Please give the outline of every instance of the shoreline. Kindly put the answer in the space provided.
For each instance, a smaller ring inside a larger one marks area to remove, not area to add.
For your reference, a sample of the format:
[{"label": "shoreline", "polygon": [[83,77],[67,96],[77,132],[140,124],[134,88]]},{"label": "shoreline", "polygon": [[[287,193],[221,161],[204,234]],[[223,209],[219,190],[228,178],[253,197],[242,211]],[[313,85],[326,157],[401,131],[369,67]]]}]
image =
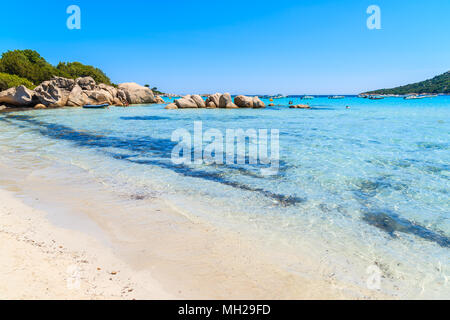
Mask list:
[{"label": "shoreline", "polygon": [[101,244],[98,240],[82,232],[60,228],[50,223],[46,217],[46,213],[26,205],[14,196],[12,192],[0,189],[0,264],[2,272],[0,276],[0,299],[144,299],[170,299],[174,297],[164,291],[148,272],[137,272],[115,256],[110,249]]},{"label": "shoreline", "polygon": [[[3,250],[0,259],[1,270],[7,270],[1,279],[0,299],[379,299],[387,296],[339,281],[320,272],[313,278],[287,271],[278,265],[270,253],[271,248],[258,247],[250,238],[217,228],[202,221],[194,221],[185,216],[176,208],[158,199],[137,204],[135,208],[125,205],[117,206],[101,189],[93,197],[94,203],[87,195],[82,204],[72,197],[63,198],[57,181],[51,177],[46,180],[37,179],[26,170],[22,173],[0,164],[3,180],[0,185],[0,213],[2,217],[0,226]],[[77,290],[67,290],[68,272],[75,267],[81,273],[81,288]],[[26,187],[17,184],[22,174],[27,175]],[[65,192],[71,194],[76,191],[66,187]],[[105,218],[101,211],[109,212]],[[124,220],[124,215],[132,215]]]}]

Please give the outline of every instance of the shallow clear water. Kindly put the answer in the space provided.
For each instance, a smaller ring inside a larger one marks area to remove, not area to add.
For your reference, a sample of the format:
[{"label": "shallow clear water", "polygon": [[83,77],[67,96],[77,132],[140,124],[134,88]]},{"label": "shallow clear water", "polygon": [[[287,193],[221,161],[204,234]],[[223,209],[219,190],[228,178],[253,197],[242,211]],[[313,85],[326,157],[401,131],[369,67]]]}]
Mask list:
[{"label": "shallow clear water", "polygon": [[[102,110],[88,110],[73,108],[0,114],[0,152],[17,157],[24,153],[52,159],[83,168],[115,190],[128,193],[137,199],[155,196],[163,197],[180,207],[188,214],[228,228],[259,236],[265,245],[290,247],[291,251],[316,257],[331,273],[342,279],[365,287],[368,266],[376,265],[383,273],[382,292],[411,297],[450,297],[450,291],[447,279],[450,273],[450,97],[413,100],[390,98],[375,101],[353,97],[339,100],[320,98],[305,100],[291,98],[274,100],[277,106],[259,110],[164,110],[162,105]],[[278,174],[273,176],[262,175],[257,165],[174,165],[170,158],[175,143],[171,141],[172,132],[181,127],[193,132],[194,121],[202,121],[204,131],[213,127],[225,133],[226,129],[278,129],[280,133],[280,166]],[[292,272],[311,273],[281,254],[277,259],[285,260],[286,268]],[[288,101],[311,104],[312,110],[288,109]]]}]

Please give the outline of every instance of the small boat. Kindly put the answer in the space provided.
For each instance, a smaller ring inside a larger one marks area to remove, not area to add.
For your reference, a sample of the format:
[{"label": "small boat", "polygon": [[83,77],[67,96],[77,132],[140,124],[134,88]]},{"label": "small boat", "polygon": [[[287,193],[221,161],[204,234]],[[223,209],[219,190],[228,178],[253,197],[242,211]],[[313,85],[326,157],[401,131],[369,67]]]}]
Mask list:
[{"label": "small boat", "polygon": [[303,96],[302,99],[314,99],[314,96]]},{"label": "small boat", "polygon": [[382,96],[369,96],[369,99],[372,100],[380,100],[385,98]]},{"label": "small boat", "polygon": [[83,108],[88,109],[103,109],[109,107],[109,104],[101,104],[99,105],[84,105]]},{"label": "small boat", "polygon": [[403,98],[407,100],[414,99],[420,99],[436,97],[438,95],[410,95]]},{"label": "small boat", "polygon": [[331,99],[343,99],[346,97],[344,96],[331,96],[327,98]]}]

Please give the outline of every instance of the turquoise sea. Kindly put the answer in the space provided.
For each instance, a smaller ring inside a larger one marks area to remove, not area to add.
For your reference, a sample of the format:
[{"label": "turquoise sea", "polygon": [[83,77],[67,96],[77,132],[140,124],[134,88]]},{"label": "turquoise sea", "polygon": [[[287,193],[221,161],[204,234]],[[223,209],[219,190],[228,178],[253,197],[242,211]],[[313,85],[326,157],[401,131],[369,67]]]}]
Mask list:
[{"label": "turquoise sea", "polygon": [[[246,109],[215,109],[165,110],[163,105],[140,106],[99,110],[86,110],[78,108],[26,111],[0,114],[0,150],[4,160],[27,154],[77,166],[116,190],[139,199],[156,195],[181,207],[187,214],[221,227],[253,235],[268,247],[286,246],[299,255],[312,255],[330,269],[337,278],[364,287],[374,265],[382,274],[380,291],[401,297],[424,298],[450,298],[450,152],[450,96],[416,100],[405,100],[398,98],[371,100],[354,97],[336,100],[324,97],[307,100],[296,98],[274,99],[275,106],[260,110]],[[171,141],[172,132],[181,127],[193,132],[194,121],[202,121],[203,129],[279,129],[280,159],[278,174],[270,176],[262,175],[257,165],[175,165],[170,158],[175,143]],[[310,103],[312,110],[288,109],[289,99],[296,103]],[[301,265],[292,265],[286,259],[286,268],[292,272],[307,273],[315,270],[304,270]]]}]

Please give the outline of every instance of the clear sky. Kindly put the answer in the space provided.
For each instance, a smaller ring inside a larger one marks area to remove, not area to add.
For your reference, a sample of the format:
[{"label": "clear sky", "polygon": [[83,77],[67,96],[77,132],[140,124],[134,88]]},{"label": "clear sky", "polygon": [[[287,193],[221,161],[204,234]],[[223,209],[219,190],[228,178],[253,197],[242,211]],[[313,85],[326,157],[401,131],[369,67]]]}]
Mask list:
[{"label": "clear sky", "polygon": [[[116,83],[132,81],[157,87],[165,92],[184,93],[202,93],[223,92],[253,94],[353,94],[372,89],[385,88],[422,80],[450,70],[450,0],[370,0],[310,1],[262,0],[190,1],[172,0],[82,1],[78,0],[40,1],[22,0],[18,1],[2,1],[0,24],[0,52],[13,49],[35,49],[53,65],[61,61],[77,61],[99,67]],[[81,8],[81,30],[70,30],[66,27],[67,7],[74,4]],[[381,30],[369,30],[366,25],[368,5],[377,4],[381,10]]]}]

